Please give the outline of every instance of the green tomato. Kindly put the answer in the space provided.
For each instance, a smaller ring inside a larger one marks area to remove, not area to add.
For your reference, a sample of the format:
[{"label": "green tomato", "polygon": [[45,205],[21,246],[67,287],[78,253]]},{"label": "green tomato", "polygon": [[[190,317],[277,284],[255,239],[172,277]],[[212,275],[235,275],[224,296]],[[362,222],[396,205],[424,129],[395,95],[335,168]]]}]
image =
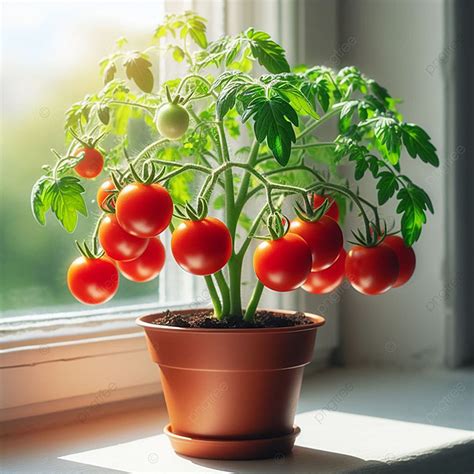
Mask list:
[{"label": "green tomato", "polygon": [[182,137],[188,129],[189,123],[189,115],[186,109],[179,104],[167,103],[158,110],[155,123],[160,134],[164,137],[170,139],[178,139]]}]

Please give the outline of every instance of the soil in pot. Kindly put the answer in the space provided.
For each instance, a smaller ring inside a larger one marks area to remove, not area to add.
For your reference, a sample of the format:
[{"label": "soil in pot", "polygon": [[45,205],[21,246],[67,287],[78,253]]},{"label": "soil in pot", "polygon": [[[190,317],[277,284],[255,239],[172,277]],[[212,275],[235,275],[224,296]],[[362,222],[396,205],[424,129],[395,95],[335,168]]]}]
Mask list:
[{"label": "soil in pot", "polygon": [[291,327],[312,324],[314,321],[307,317],[301,312],[296,312],[293,314],[283,314],[266,310],[257,311],[253,321],[246,321],[236,318],[230,318],[223,320],[219,320],[213,317],[212,309],[185,314],[174,311],[168,311],[158,316],[152,323],[157,325],[186,328],[203,328],[230,329]]}]

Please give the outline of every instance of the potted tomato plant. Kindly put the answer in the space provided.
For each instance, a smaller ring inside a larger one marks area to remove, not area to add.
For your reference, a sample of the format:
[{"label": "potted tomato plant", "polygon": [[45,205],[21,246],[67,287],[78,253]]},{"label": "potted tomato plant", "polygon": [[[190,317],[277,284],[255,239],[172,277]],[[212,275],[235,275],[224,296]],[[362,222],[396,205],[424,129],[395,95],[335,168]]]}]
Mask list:
[{"label": "potted tomato plant", "polygon": [[[402,171],[401,154],[403,147],[411,157],[437,167],[437,152],[424,129],[403,120],[387,90],[352,66],[337,72],[324,66],[290,68],[283,49],[265,33],[251,28],[237,35],[207,42],[205,20],[192,12],[167,16],[153,35],[151,46],[142,52],[125,50],[126,40],[119,40],[117,50],[100,62],[104,87],[69,108],[66,119],[66,150],[52,166],[46,165],[32,192],[32,211],[41,225],[49,209],[69,233],[75,229],[79,214],[87,216],[83,182],[102,175],[96,198],[100,213],[90,242],[76,242],[81,255],[69,267],[67,279],[70,292],[83,304],[102,304],[114,296],[119,284],[119,275],[139,283],[157,278],[167,258],[173,258],[185,271],[204,278],[213,308],[192,309],[141,316],[136,322],[144,328],[152,359],[158,364],[171,424],[165,429],[177,452],[199,457],[246,459],[290,452],[299,430],[293,423],[304,367],[311,361],[317,328],[325,322],[319,315],[257,309],[264,288],[279,292],[302,289],[317,294],[331,292],[346,278],[357,291],[374,296],[405,284],[416,268],[412,247],[433,207],[427,194]],[[157,81],[155,58],[170,55],[189,70],[181,77]],[[248,301],[242,302],[242,268],[248,254],[252,255],[256,283]],[[345,214],[354,208],[362,227],[353,231],[346,254],[341,224]],[[378,207],[395,198],[401,223],[389,229]],[[354,180],[375,179],[378,204],[360,195]],[[133,137],[127,125],[132,119],[150,136],[146,144],[130,144]],[[338,127],[332,139],[322,142],[314,133],[331,120]],[[159,236],[171,231],[171,256],[167,256]],[[353,179],[339,175],[339,165],[354,165]],[[252,71],[257,62],[260,73]]]}]

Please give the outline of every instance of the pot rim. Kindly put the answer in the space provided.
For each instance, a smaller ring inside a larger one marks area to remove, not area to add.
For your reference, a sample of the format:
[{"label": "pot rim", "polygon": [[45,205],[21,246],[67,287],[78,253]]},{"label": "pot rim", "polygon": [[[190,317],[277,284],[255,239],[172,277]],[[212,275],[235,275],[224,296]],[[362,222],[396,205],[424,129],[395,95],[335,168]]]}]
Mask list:
[{"label": "pot rim", "polygon": [[[149,314],[138,317],[135,321],[137,325],[150,330],[154,330],[174,332],[205,333],[210,333],[214,334],[221,333],[243,334],[260,333],[273,333],[295,332],[313,330],[324,325],[327,320],[323,317],[312,313],[304,312],[305,316],[313,320],[313,323],[303,325],[271,328],[241,328],[237,329],[231,328],[186,328],[153,324],[146,320],[163,313],[157,313]],[[285,314],[294,314],[296,311],[263,308],[258,308],[260,310]],[[207,310],[211,308],[194,308],[171,311],[171,313],[178,311],[182,313],[188,313],[197,311]]]}]

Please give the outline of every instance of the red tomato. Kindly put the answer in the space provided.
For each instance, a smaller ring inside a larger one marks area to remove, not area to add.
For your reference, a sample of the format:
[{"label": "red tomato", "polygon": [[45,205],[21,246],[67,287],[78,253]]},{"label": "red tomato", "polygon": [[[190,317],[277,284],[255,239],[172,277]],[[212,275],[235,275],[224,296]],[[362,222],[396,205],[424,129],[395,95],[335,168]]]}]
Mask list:
[{"label": "red tomato", "polygon": [[100,174],[103,168],[104,162],[103,156],[97,149],[91,148],[82,147],[77,149],[74,153],[75,156],[79,156],[81,153],[85,153],[83,157],[75,167],[76,173],[85,178],[94,178]]},{"label": "red tomato", "polygon": [[117,262],[118,267],[123,275],[128,279],[135,282],[147,282],[153,280],[161,271],[165,262],[165,249],[158,237],[150,239],[145,251],[141,256],[136,259],[129,261]]},{"label": "red tomato", "polygon": [[282,292],[287,291],[291,291],[299,287],[304,283],[310,272],[312,261],[310,248],[303,238],[295,234],[289,233],[279,239],[262,242],[256,249],[253,258],[253,264],[255,272],[259,280],[267,287],[273,290]]},{"label": "red tomato", "polygon": [[118,271],[114,263],[109,259],[105,258],[91,259],[82,256],[75,259],[68,269],[67,280],[69,290],[76,299],[85,304],[100,304],[109,301],[115,294],[119,285],[119,278]]},{"label": "red tomato", "polygon": [[307,291],[314,294],[324,294],[329,293],[337,288],[343,281],[345,273],[345,265],[346,253],[344,249],[342,249],[340,255],[332,265],[326,269],[318,272],[311,272],[307,279],[303,285],[302,288]]},{"label": "red tomato", "polygon": [[325,215],[330,217],[337,221],[338,221],[339,217],[339,211],[337,203],[332,197],[328,196],[315,194],[314,196],[313,207],[316,208],[320,207],[326,199],[328,199],[330,203],[330,205],[328,209],[325,214]]},{"label": "red tomato", "polygon": [[116,213],[117,219],[123,229],[132,235],[143,238],[148,238],[156,236],[165,230],[170,224],[173,212],[173,203],[170,195],[164,187],[158,184],[147,185],[139,183],[132,183],[123,188],[118,195],[116,202]]},{"label": "red tomato", "polygon": [[290,225],[290,232],[301,236],[308,244],[311,250],[313,262],[312,265],[312,271],[320,271],[325,269],[332,265],[340,254],[343,246],[343,235],[339,226],[335,220],[324,215],[322,218],[314,222],[306,222],[299,219],[293,220]]},{"label": "red tomato", "polygon": [[121,261],[134,260],[143,254],[148,244],[148,239],[143,239],[132,235],[123,230],[119,224],[115,215],[111,214],[107,214],[102,220],[99,227],[99,241],[103,249],[108,256],[114,260]]},{"label": "red tomato", "polygon": [[[112,180],[108,179],[102,183],[97,192],[96,198],[98,206],[102,209],[104,202],[110,195],[110,191],[114,191],[116,189],[114,184]],[[113,199],[111,203],[113,208],[115,203]]]},{"label": "red tomato", "polygon": [[391,289],[397,280],[399,273],[399,266],[397,257],[394,251],[387,246],[381,245],[373,247],[367,247],[356,245],[348,252],[346,257],[345,270],[347,278],[355,289],[361,293],[368,295],[375,295],[383,293]]},{"label": "red tomato", "polygon": [[406,283],[410,279],[414,272],[416,264],[416,257],[412,247],[406,246],[403,240],[404,239],[399,236],[392,235],[387,237],[383,240],[382,245],[386,245],[392,249],[396,253],[398,260],[400,269],[398,278],[393,286],[394,288],[399,287]]},{"label": "red tomato", "polygon": [[215,273],[225,266],[230,258],[232,251],[232,239],[229,231],[225,224],[219,220],[213,217],[206,217],[205,219],[197,221],[186,220],[181,223],[172,234],[171,247],[173,255],[177,263],[185,270],[190,273],[197,275],[209,275]]}]

